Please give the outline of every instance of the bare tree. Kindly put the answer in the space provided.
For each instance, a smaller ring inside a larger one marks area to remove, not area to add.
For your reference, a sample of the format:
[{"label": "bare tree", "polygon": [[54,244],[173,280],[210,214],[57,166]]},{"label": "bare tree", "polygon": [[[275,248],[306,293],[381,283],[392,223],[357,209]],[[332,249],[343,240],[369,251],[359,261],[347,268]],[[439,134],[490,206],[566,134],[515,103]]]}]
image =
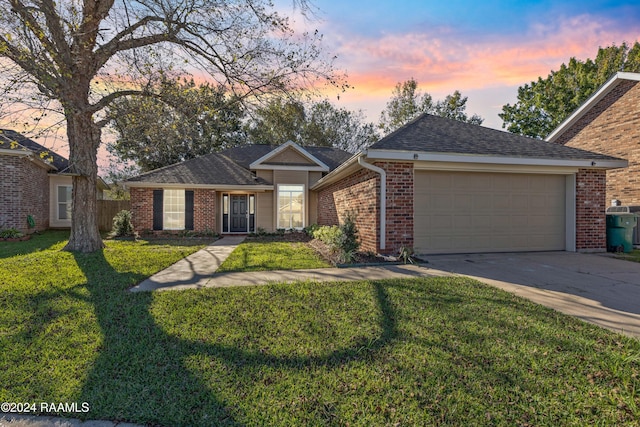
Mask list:
[{"label": "bare tree", "polygon": [[[323,59],[318,34],[295,35],[286,18],[273,11],[270,0],[61,0],[0,0],[0,106],[4,113],[14,113],[24,106],[63,113],[69,147],[73,186],[72,228],[67,250],[93,252],[103,247],[96,220],[97,151],[101,141],[102,128],[108,121],[102,111],[118,98],[136,96],[154,96],[160,77],[181,75],[187,72],[209,76],[241,99],[267,93],[293,91],[321,81],[336,85],[340,84],[330,62]],[[306,0],[299,0],[297,4],[304,8]]]}]

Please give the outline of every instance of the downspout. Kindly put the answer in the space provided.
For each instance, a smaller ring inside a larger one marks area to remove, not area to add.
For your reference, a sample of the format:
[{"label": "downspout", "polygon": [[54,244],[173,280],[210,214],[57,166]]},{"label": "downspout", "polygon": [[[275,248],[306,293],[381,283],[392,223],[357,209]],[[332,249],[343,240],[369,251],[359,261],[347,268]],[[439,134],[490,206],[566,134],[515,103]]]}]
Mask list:
[{"label": "downspout", "polygon": [[386,172],[382,168],[373,165],[365,161],[363,156],[358,156],[358,163],[363,167],[379,174],[380,176],[380,250],[382,251],[386,249]]}]

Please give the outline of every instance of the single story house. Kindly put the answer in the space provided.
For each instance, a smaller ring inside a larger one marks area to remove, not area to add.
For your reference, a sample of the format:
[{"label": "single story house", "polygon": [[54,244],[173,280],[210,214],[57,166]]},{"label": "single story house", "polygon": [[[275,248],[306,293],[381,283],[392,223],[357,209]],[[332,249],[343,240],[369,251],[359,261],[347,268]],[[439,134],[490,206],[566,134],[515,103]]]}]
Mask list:
[{"label": "single story house", "polygon": [[628,160],[628,167],[623,169],[614,169],[607,171],[606,197],[607,203],[618,202],[624,205],[640,205],[640,73],[619,72],[611,78],[572,114],[557,127],[546,139],[548,141]]},{"label": "single story house", "polygon": [[[69,228],[71,224],[72,175],[69,170],[69,163],[67,159],[13,130],[0,129],[0,229],[15,228],[24,232],[39,231],[50,228]],[[98,197],[107,187],[105,183],[99,179]]]},{"label": "single story house", "polygon": [[606,250],[605,205],[606,170],[626,167],[627,162],[618,158],[425,114],[355,155],[337,149],[321,147],[302,147],[290,141],[278,147],[263,145],[248,145],[230,149],[152,171],[129,180],[134,225],[139,230],[210,230],[222,233],[245,233],[258,230],[299,229],[314,223],[325,225],[338,224],[349,211],[355,216],[363,250],[381,253],[396,253],[403,246],[413,248],[418,254],[557,250],[576,251],[602,251]]},{"label": "single story house", "polygon": [[220,153],[214,153],[151,171],[125,181],[131,196],[131,210],[135,228],[140,231],[165,230],[181,230],[214,231],[221,233],[249,233],[261,230],[272,232],[278,229],[299,229],[317,222],[317,193],[310,190],[313,185],[349,158],[351,154],[338,149],[327,147],[301,147],[291,141],[279,146],[259,145],[247,145],[228,149]]}]

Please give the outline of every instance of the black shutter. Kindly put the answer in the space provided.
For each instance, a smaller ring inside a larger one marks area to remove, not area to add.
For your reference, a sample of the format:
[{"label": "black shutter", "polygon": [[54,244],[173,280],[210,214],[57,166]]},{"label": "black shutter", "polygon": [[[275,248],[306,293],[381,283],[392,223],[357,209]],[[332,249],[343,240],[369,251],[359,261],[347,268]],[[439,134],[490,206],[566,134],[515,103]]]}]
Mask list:
[{"label": "black shutter", "polygon": [[187,190],[185,193],[185,230],[194,230],[194,191]]},{"label": "black shutter", "polygon": [[163,230],[163,190],[153,190],[153,230]]}]

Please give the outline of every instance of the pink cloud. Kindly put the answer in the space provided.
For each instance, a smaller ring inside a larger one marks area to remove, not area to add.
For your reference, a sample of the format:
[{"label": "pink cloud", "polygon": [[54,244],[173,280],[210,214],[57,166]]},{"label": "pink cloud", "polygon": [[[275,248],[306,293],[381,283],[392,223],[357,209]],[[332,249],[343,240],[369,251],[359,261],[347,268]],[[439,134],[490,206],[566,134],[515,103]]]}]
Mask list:
[{"label": "pink cloud", "polygon": [[343,35],[332,40],[338,51],[341,66],[346,67],[352,86],[369,93],[390,92],[396,83],[413,77],[428,91],[473,90],[491,86],[520,85],[546,75],[571,57],[583,59],[595,57],[598,47],[626,41],[631,43],[640,38],[640,31],[617,27],[615,22],[604,21],[596,16],[583,15],[575,17],[558,19],[555,23],[533,24],[520,34],[484,37],[472,39],[459,35],[452,28],[437,28],[420,33],[386,34],[376,39],[353,35]]}]

